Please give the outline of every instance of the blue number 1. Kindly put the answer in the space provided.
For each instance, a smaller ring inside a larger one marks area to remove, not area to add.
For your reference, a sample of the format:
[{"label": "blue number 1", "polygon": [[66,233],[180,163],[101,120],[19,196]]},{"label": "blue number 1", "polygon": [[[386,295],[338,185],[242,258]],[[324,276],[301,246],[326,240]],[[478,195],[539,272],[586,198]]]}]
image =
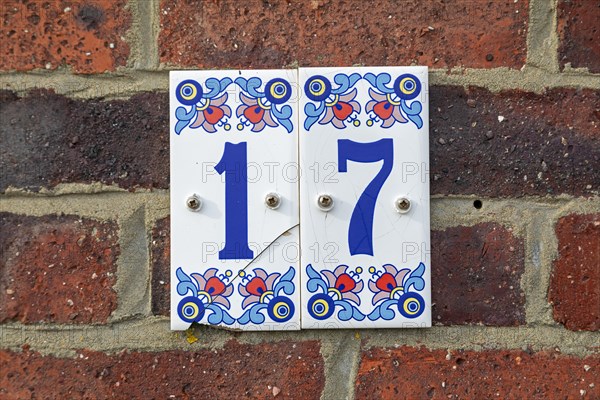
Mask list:
[{"label": "blue number 1", "polygon": [[249,248],[248,241],[248,200],[247,159],[247,143],[243,142],[236,144],[226,142],[223,155],[219,162],[214,168],[220,174],[225,173],[225,245],[223,249],[219,251],[219,259],[233,259],[237,260],[254,258],[253,251]]},{"label": "blue number 1", "polygon": [[393,147],[393,139],[387,138],[375,142],[361,143],[345,139],[338,140],[338,172],[347,172],[347,160],[363,163],[370,163],[383,160],[383,165],[379,172],[367,186],[359,198],[351,216],[348,234],[348,242],[351,255],[362,254],[373,255],[373,227],[374,211],[378,195],[384,183],[392,171],[394,154]]}]

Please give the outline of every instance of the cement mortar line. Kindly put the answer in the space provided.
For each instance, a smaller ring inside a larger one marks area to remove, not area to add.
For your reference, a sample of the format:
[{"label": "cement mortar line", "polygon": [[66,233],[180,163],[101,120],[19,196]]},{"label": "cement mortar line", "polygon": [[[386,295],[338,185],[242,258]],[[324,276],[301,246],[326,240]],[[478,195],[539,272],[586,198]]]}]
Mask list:
[{"label": "cement mortar line", "polygon": [[98,182],[93,182],[91,183],[61,183],[49,189],[47,188],[42,188],[38,191],[31,191],[27,189],[11,186],[7,187],[4,193],[0,194],[0,198],[3,197],[19,196],[24,197],[43,197],[60,196],[74,194],[89,194],[110,193],[143,193],[164,191],[164,189],[149,189],[139,188],[132,192],[130,192],[126,189],[122,188],[115,184],[109,185]]},{"label": "cement mortar line", "polygon": [[165,317],[150,317],[145,319],[129,320],[109,325],[70,326],[66,325],[33,325],[11,324],[0,325],[0,348],[17,350],[27,343],[33,351],[60,356],[73,356],[80,349],[114,353],[124,350],[153,352],[171,350],[185,350],[189,351],[221,349],[230,339],[245,344],[258,344],[285,341],[308,341],[315,340],[326,344],[322,354],[331,354],[336,343],[347,341],[349,333],[362,339],[362,349],[374,347],[397,348],[401,346],[424,347],[429,349],[468,350],[476,351],[506,349],[510,350],[559,351],[567,355],[584,356],[600,354],[598,347],[600,332],[572,332],[560,326],[489,327],[481,326],[438,326],[427,329],[322,330],[285,331],[269,332],[235,332],[207,327],[195,327],[192,334],[199,340],[192,344],[187,343],[186,332],[170,332],[169,319]]},{"label": "cement mortar line", "polygon": [[324,362],[325,385],[320,400],[350,400],[354,398],[354,389],[360,358],[360,335],[348,330],[334,340],[322,340],[320,352],[323,358]]},{"label": "cement mortar line", "polygon": [[141,205],[129,214],[119,216],[117,220],[119,227],[118,239],[120,254],[117,260],[116,282],[113,288],[117,294],[117,308],[110,314],[109,322],[115,322],[137,316],[151,316],[151,273],[148,234],[147,234],[145,205]]},{"label": "cement mortar line", "polygon": [[153,70],[159,67],[158,43],[159,25],[159,5],[157,0],[127,0],[132,11],[133,19],[132,25],[127,36],[127,41],[132,51],[127,63],[127,67],[139,70]]},{"label": "cement mortar line", "polygon": [[[151,91],[167,91],[169,87],[169,70],[152,71],[120,69],[116,72],[94,75],[75,75],[65,70],[18,73],[0,73],[0,89],[14,90],[20,95],[25,95],[32,89],[51,89],[60,94],[79,99],[101,98],[110,99],[126,99],[140,92]],[[495,93],[505,90],[521,90],[541,93],[547,88],[560,88],[567,87],[600,89],[600,75],[587,73],[580,70],[571,70],[567,73],[555,73],[533,66],[524,66],[521,71],[507,68],[482,69],[460,68],[430,70],[430,86],[453,85],[466,87],[475,86],[486,88]]]},{"label": "cement mortar line", "polygon": [[146,213],[154,218],[159,218],[169,215],[169,191],[160,191],[131,193],[126,191],[114,192],[76,193],[52,196],[42,195],[33,195],[17,196],[13,194],[0,197],[0,211],[4,211],[23,215],[38,216],[57,214],[69,214],[101,220],[115,220],[119,218],[125,218],[141,207],[146,207]]},{"label": "cement mortar line", "polygon": [[[129,192],[124,191],[114,192],[85,192],[55,195],[27,193],[12,193],[0,196],[0,210],[23,215],[39,216],[65,213],[103,220],[113,220],[131,214],[140,207],[144,207],[146,215],[146,229],[151,230],[156,221],[170,215],[170,201],[168,189],[151,191]],[[484,222],[497,222],[512,228],[517,236],[524,236],[524,222],[528,218],[523,214],[532,208],[537,209],[560,210],[556,217],[574,213],[584,214],[600,212],[600,197],[582,198],[563,196],[550,198],[546,197],[526,197],[506,199],[488,198],[469,195],[455,196],[431,196],[431,225],[433,230],[438,230],[456,226],[471,226]],[[481,200],[484,206],[480,209],[475,209],[472,202],[476,199]],[[88,185],[83,185],[78,189],[85,190]]]},{"label": "cement mortar line", "polygon": [[[111,193],[138,195],[157,193],[169,193],[169,189],[157,189],[135,188],[132,192],[115,184],[109,185],[98,182],[90,183],[61,183],[52,188],[42,188],[37,192],[21,188],[10,186],[6,189],[4,193],[0,193],[0,200],[13,197],[30,198],[34,198],[39,197],[44,198],[74,195],[93,195]],[[593,191],[594,196],[588,197],[579,197],[566,194],[561,194],[554,196],[542,196],[530,195],[511,197],[493,197],[479,196],[475,194],[446,195],[442,194],[431,194],[430,199],[452,199],[491,200],[514,199],[537,200],[541,203],[549,204],[564,203],[569,200],[578,199],[585,200],[589,198],[593,199],[595,198],[600,199],[600,191]]]},{"label": "cement mortar line", "polygon": [[559,73],[558,53],[559,39],[557,29],[557,0],[530,0],[529,7],[529,18],[527,40],[527,65],[533,67],[553,73]]},{"label": "cement mortar line", "polygon": [[557,218],[558,208],[553,208],[540,206],[530,208],[530,214],[527,218],[525,240],[525,269],[521,279],[521,288],[525,296],[526,303],[525,308],[526,323],[534,325],[544,324],[549,325],[559,325],[553,320],[552,308],[548,300],[548,291],[553,264],[557,254],[557,241],[554,229]]}]

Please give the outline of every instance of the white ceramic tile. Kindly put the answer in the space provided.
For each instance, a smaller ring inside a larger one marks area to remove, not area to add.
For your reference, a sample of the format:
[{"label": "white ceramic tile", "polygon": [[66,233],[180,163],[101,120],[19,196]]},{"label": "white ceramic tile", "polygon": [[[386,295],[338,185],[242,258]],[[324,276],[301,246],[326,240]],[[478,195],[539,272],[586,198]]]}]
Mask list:
[{"label": "white ceramic tile", "polygon": [[[303,92],[300,103],[300,164],[303,172],[300,193],[301,218],[302,328],[427,327],[431,325],[428,129],[428,79],[426,67],[365,67],[361,68],[308,68],[299,70],[300,87]],[[322,211],[317,204],[319,195],[329,195],[333,200],[333,209]],[[397,212],[396,201],[403,196],[411,202],[407,213]]]},{"label": "white ceramic tile", "polygon": [[[298,122],[296,70],[236,71],[177,71],[170,74],[171,215],[171,328],[177,330],[186,329],[192,321],[237,329],[260,330],[300,329],[300,275],[298,269],[298,222],[297,142]],[[265,205],[265,196],[275,192],[281,200],[280,206],[274,210]],[[195,194],[201,200],[201,208],[195,212],[189,209],[185,200]]]}]

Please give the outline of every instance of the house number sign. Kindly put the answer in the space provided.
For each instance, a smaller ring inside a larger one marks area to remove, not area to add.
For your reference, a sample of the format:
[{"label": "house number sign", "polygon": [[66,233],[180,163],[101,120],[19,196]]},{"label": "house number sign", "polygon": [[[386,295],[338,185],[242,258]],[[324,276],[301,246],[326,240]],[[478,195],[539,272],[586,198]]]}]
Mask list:
[{"label": "house number sign", "polygon": [[355,67],[351,68],[304,68],[293,70],[174,71],[170,76],[171,214],[171,327],[175,330],[186,329],[194,322],[244,330],[271,330],[428,327],[431,323],[428,125],[428,76],[426,67]]}]

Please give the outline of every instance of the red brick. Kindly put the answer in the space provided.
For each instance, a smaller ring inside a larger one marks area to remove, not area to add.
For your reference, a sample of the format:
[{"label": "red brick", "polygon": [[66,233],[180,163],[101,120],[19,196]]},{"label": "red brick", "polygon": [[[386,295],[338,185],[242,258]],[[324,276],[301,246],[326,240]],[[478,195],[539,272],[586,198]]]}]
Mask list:
[{"label": "red brick", "polygon": [[72,99],[46,91],[34,91],[25,97],[19,98],[11,92],[0,92],[0,143],[0,171],[11,171],[0,175],[0,193],[11,186],[36,191],[42,188],[52,188],[61,183],[89,183],[98,182],[130,189],[141,188],[168,188],[169,180],[169,116],[168,93],[140,93],[126,100],[114,100],[108,101],[98,98],[86,100]]},{"label": "red brick", "polygon": [[600,214],[591,214],[589,215],[570,215],[559,220],[556,226],[556,233],[558,240],[558,256],[554,263],[549,292],[549,300],[552,304],[554,313],[554,319],[563,324],[570,330],[582,330],[595,331],[600,330]]},{"label": "red brick", "polygon": [[51,0],[43,1],[9,0],[0,6],[0,34],[3,44],[0,54],[0,70],[11,70],[26,71],[39,68],[54,69],[63,66],[71,67],[77,73],[98,73],[115,70],[116,67],[125,65],[129,54],[129,46],[123,39],[131,24],[131,14],[126,6],[127,0],[110,1],[106,0]]},{"label": "red brick", "polygon": [[50,322],[55,323],[104,323],[116,307],[117,299],[113,286],[115,282],[116,262],[119,252],[116,223],[95,221],[74,216],[55,216],[33,217],[0,212],[0,308],[0,322],[17,321],[24,323]]},{"label": "red brick", "polygon": [[588,196],[599,195],[600,182],[600,90],[552,89],[540,94],[515,90],[492,93],[486,89],[445,86],[430,87],[430,163],[431,189],[433,194],[471,194],[490,197],[518,197],[528,195],[561,195]]},{"label": "red brick", "polygon": [[440,231],[432,231],[432,303],[432,318],[434,323],[447,325],[458,324],[480,324],[498,326],[510,326],[525,324],[525,298],[520,286],[520,280],[524,270],[524,241],[514,236],[510,230],[496,223],[482,223],[471,227],[459,226]]},{"label": "red brick", "polygon": [[202,350],[151,352],[123,352],[113,355],[89,351],[80,352],[84,356],[73,359],[57,358],[27,351],[22,353],[7,351],[0,352],[0,397],[6,399],[51,398],[74,399],[109,398],[132,399],[234,399],[238,398],[261,399],[273,398],[273,388],[281,390],[276,399],[319,399],[324,385],[324,371],[319,342],[313,341],[300,342],[284,342],[253,345],[230,342],[221,350]]},{"label": "red brick", "polygon": [[[472,194],[489,197],[518,197],[526,195],[556,195],[591,196],[598,194],[600,161],[600,91],[568,89],[554,89],[542,94],[518,91],[494,93],[482,88],[465,88],[450,86],[432,86],[431,91],[430,171],[433,194]],[[20,99],[12,92],[0,92],[0,120],[5,122],[0,127],[0,170],[12,172],[0,175],[0,192],[11,186],[33,190],[54,187],[58,184],[68,182],[113,184],[127,189],[144,188],[169,188],[168,111],[168,93],[141,93],[127,100],[106,101],[100,98],[85,100],[71,99],[45,91],[36,91]],[[501,123],[498,116],[505,117]]]},{"label": "red brick", "polygon": [[452,351],[451,359],[446,358],[447,350],[432,350],[405,346],[396,349],[374,348],[363,351],[355,387],[356,399],[533,399],[600,399],[600,387],[598,376],[600,368],[600,357],[596,355],[585,358],[545,352],[534,353],[512,350],[464,351]]},{"label": "red brick", "polygon": [[157,221],[152,231],[151,242],[152,294],[152,312],[156,315],[170,315],[170,216]]},{"label": "red brick", "polygon": [[559,60],[562,69],[569,62],[573,68],[588,68],[590,72],[600,72],[600,31],[599,27],[600,15],[600,6],[596,1],[590,0],[559,0],[558,5]]},{"label": "red brick", "polygon": [[161,30],[159,38],[160,59],[164,63],[188,67],[213,68],[276,68],[296,62],[301,66],[348,66],[359,63],[370,65],[405,65],[413,63],[441,68],[459,66],[478,68],[508,67],[519,69],[525,64],[528,9],[528,0],[482,1],[424,1],[412,0],[399,2],[388,0],[338,2],[330,0],[271,2],[255,0],[241,2],[231,1],[214,2],[185,0],[161,0]]}]

